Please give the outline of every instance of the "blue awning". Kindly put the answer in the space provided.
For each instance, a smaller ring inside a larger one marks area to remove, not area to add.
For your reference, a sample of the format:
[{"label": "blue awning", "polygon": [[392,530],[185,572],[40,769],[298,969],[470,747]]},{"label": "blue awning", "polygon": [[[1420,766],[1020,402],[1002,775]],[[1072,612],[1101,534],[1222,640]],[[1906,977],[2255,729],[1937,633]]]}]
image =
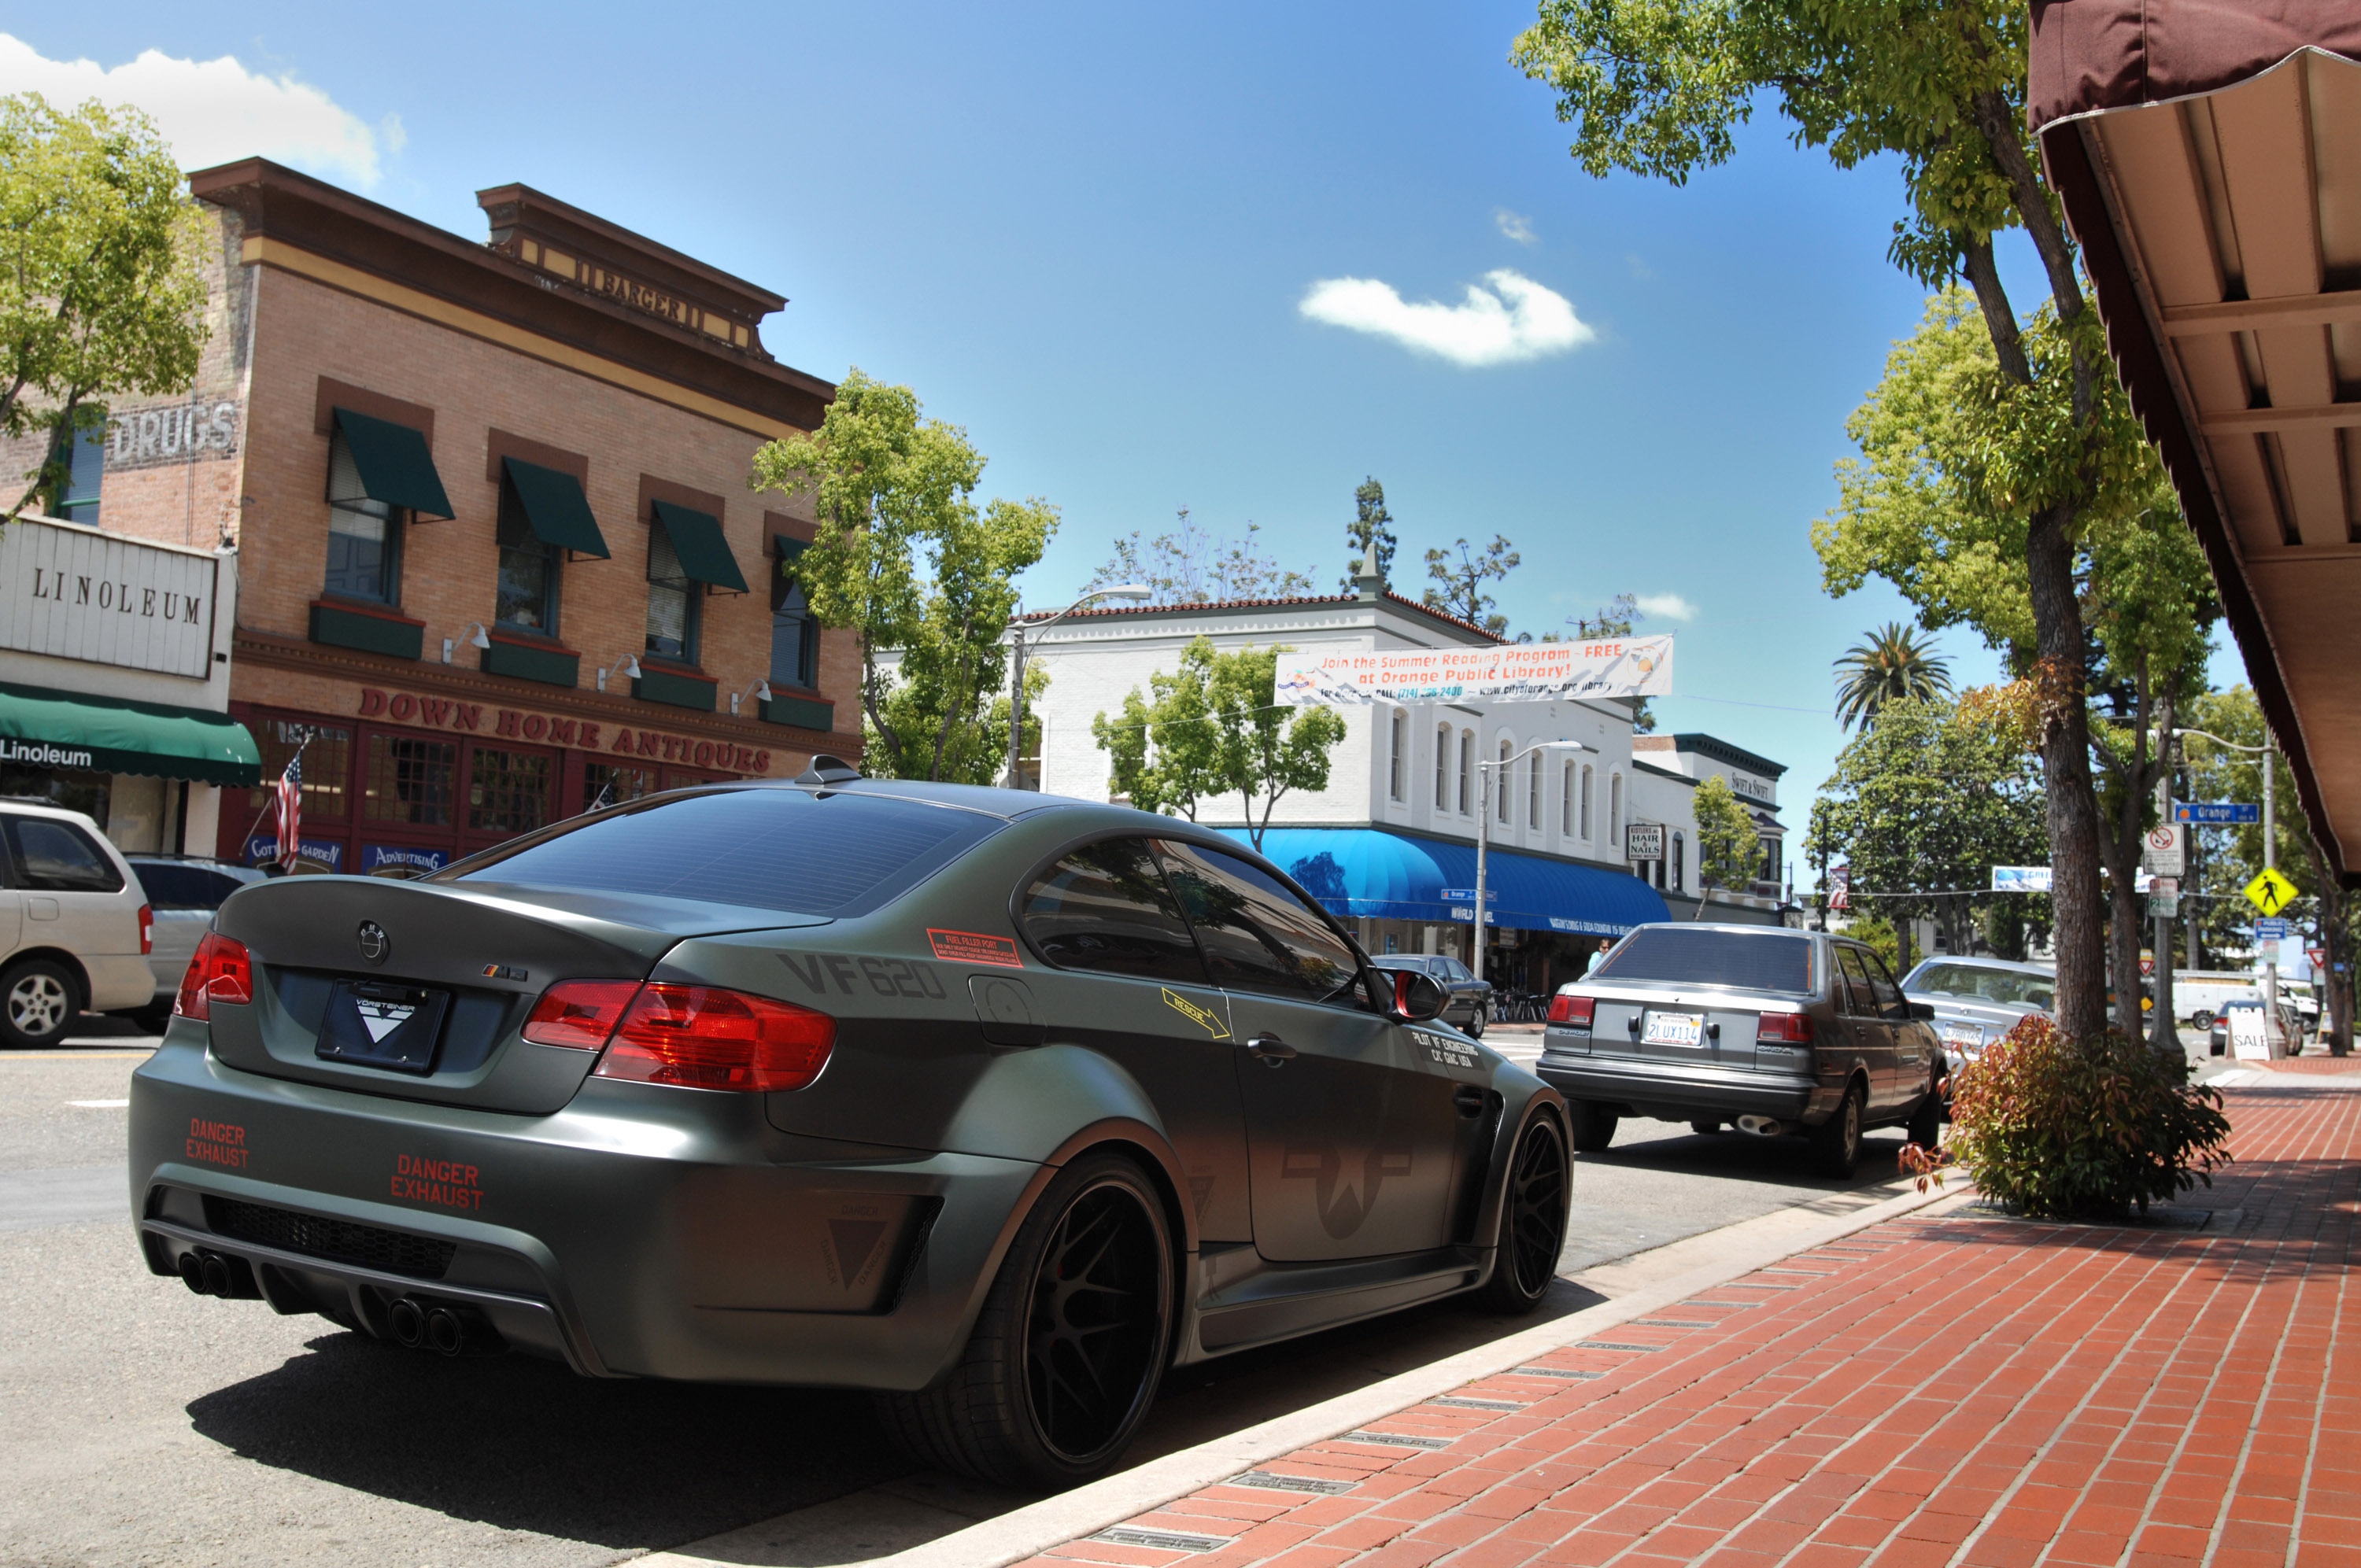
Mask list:
[{"label": "blue awning", "polygon": [[[1376,828],[1272,828],[1265,834],[1261,853],[1280,866],[1335,916],[1438,923],[1472,922],[1476,859],[1474,845],[1403,836]],[[1508,928],[1620,938],[1637,926],[1670,918],[1664,901],[1649,884],[1627,873],[1492,848],[1487,855],[1488,923]],[[1248,844],[1251,837],[1242,828],[1222,830]],[[1459,899],[1445,900],[1444,890],[1457,891]]]}]

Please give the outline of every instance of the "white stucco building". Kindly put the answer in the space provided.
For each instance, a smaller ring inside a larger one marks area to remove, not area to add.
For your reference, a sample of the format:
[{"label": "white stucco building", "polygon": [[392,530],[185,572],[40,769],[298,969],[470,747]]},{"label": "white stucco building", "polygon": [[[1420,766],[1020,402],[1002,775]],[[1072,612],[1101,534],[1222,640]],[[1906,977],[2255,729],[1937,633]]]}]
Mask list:
[{"label": "white stucco building", "polygon": [[[1488,975],[1499,982],[1541,991],[1576,973],[1597,943],[1645,921],[1685,917],[1696,909],[1695,834],[1677,757],[1636,751],[1631,706],[1616,699],[1552,702],[1426,704],[1341,709],[1347,733],[1333,753],[1328,788],[1282,796],[1272,811],[1263,850],[1350,923],[1371,951],[1468,952],[1478,806],[1487,767],[1541,740],[1574,740],[1581,753],[1531,755],[1512,763],[1491,802],[1488,833]],[[1046,792],[1097,801],[1111,798],[1111,761],[1092,734],[1095,716],[1119,717],[1126,696],[1178,665],[1184,649],[1200,635],[1225,652],[1246,646],[1381,650],[1493,643],[1491,634],[1396,593],[1365,572],[1350,593],[1279,600],[1082,609],[1047,627],[1048,615],[1028,617],[1027,662],[1049,672],[1049,686],[1031,709],[1042,725],[1039,752],[1026,767]],[[1627,827],[1659,820],[1686,860],[1637,876],[1623,854]],[[1715,899],[1714,917],[1776,920],[1775,904],[1750,893]],[[1246,836],[1246,805],[1235,797],[1201,803],[1197,820]]]}]

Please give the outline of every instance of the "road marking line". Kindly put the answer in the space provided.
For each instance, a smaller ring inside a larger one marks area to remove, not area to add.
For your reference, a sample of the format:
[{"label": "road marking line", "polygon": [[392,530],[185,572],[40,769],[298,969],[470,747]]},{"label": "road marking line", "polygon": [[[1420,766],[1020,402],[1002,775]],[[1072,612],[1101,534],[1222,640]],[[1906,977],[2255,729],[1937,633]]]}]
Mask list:
[{"label": "road marking line", "polygon": [[127,1099],[112,1099],[106,1100],[75,1101],[66,1102],[70,1106],[77,1108],[107,1109],[127,1108],[129,1102]]}]

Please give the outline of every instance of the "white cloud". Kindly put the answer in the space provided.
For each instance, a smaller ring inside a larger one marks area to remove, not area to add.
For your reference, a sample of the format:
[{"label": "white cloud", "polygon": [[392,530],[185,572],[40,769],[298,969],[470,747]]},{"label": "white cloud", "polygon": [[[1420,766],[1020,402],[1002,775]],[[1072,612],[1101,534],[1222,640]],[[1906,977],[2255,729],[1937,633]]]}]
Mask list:
[{"label": "white cloud", "polygon": [[[13,36],[0,33],[0,93],[38,92],[56,107],[73,107],[93,97],[111,105],[135,105],[153,117],[183,169],[193,170],[258,155],[368,189],[379,179],[379,133],[315,88],[288,74],[275,78],[248,71],[230,55],[208,61],[176,59],[151,49],[110,70],[88,60],[51,60]],[[388,116],[384,138],[397,151],[403,139],[399,120]]]},{"label": "white cloud", "polygon": [[1377,280],[1341,278],[1316,281],[1299,304],[1300,313],[1311,319],[1394,340],[1415,351],[1433,354],[1469,367],[1533,359],[1569,350],[1592,340],[1596,333],[1578,319],[1565,296],[1505,268],[1485,275],[1486,287],[1467,286],[1465,302],[1452,306],[1436,302],[1409,302],[1390,285]]},{"label": "white cloud", "polygon": [[1537,238],[1529,217],[1500,208],[1494,214],[1497,226],[1504,236],[1520,244],[1532,245]]},{"label": "white cloud", "polygon": [[1648,617],[1683,622],[1693,620],[1698,613],[1697,607],[1676,592],[1635,596],[1635,606]]}]

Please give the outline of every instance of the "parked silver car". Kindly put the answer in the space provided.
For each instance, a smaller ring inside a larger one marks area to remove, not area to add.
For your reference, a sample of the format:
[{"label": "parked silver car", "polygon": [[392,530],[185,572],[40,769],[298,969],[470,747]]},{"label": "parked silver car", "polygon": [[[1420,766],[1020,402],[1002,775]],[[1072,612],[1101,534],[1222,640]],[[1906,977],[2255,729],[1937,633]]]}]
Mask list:
[{"label": "parked silver car", "polygon": [[[1925,959],[1903,978],[1903,991],[1909,1001],[1928,1005],[1951,1073],[1980,1057],[1984,1047],[2004,1036],[2025,1016],[2051,1010],[2057,982],[2050,966],[1993,958],[1941,956]],[[1948,1072],[1944,1098],[1949,1102]]]},{"label": "parked silver car", "polygon": [[159,1031],[167,1019],[191,959],[221,905],[239,888],[269,879],[261,870],[214,861],[134,853],[126,858],[147,895],[153,913],[152,942],[148,958],[156,986],[151,1003],[134,1015]]},{"label": "parked silver car", "polygon": [[1538,1074],[1568,1100],[1577,1150],[1604,1151],[1625,1114],[1687,1121],[1701,1133],[1732,1123],[1746,1134],[1807,1137],[1825,1173],[1850,1175],[1865,1129],[1906,1124],[1912,1141],[1930,1146],[1939,1135],[1941,1109],[1937,1080],[1941,1052],[1926,1007],[1910,1003],[1873,950],[1842,937],[1770,927],[1681,924],[1644,925],[1628,935],[1585,980],[1561,987],[1551,1004]]}]

